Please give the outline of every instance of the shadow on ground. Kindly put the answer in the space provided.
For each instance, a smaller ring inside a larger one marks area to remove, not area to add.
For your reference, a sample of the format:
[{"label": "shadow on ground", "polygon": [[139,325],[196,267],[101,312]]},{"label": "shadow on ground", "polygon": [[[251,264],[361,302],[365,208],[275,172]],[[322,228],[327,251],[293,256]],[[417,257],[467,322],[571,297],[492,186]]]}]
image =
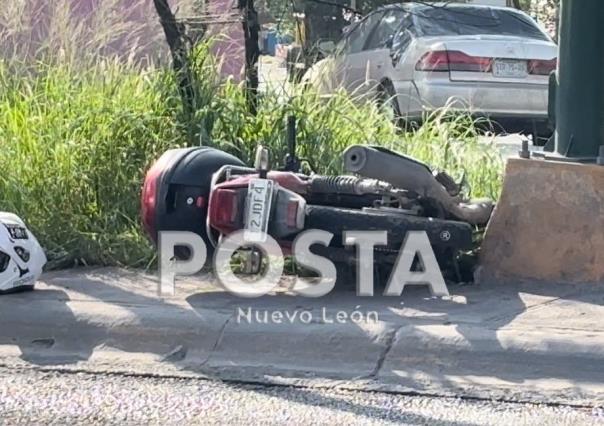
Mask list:
[{"label": "shadow on ground", "polygon": [[[601,285],[580,286],[527,283],[451,286],[452,298],[432,299],[425,288],[407,288],[401,298],[378,296],[360,299],[350,289],[339,289],[320,299],[302,298],[283,293],[252,299],[241,299],[220,290],[206,280],[194,279],[183,281],[176,298],[164,300],[157,297],[154,278],[136,272],[108,269],[59,272],[47,275],[44,286],[34,293],[8,295],[0,298],[0,345],[18,346],[21,359],[35,365],[68,365],[90,361],[100,349],[110,351],[116,360],[144,354],[145,360],[218,378],[250,379],[261,383],[267,376],[306,378],[327,378],[396,385],[401,390],[431,393],[437,388],[455,394],[469,388],[502,385],[510,393],[514,386],[541,380],[556,380],[575,390],[578,384],[601,385],[604,380],[601,364],[604,350],[601,344],[604,289]],[[249,309],[256,312],[311,312],[312,320],[308,325],[298,318],[292,321],[287,318],[280,324],[242,318],[237,312]],[[378,312],[379,323],[355,322],[338,323],[337,312]]]}]

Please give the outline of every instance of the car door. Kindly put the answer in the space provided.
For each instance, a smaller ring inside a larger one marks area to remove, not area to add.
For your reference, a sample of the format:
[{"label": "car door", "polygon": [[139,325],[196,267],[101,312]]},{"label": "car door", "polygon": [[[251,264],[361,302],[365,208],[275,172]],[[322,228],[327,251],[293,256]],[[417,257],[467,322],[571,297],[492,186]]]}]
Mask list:
[{"label": "car door", "polygon": [[367,90],[374,92],[382,80],[386,77],[393,66],[392,52],[393,44],[396,36],[403,25],[408,13],[402,9],[389,9],[382,17],[375,30],[371,35],[364,48],[364,57],[366,61]]},{"label": "car door", "polygon": [[405,18],[402,26],[394,37],[390,54],[390,61],[385,72],[385,77],[392,81],[396,89],[398,103],[400,112],[403,117],[409,118],[409,111],[413,102],[417,102],[417,90],[415,89],[414,76],[416,62],[417,48],[416,30],[414,27],[412,16],[408,14]]},{"label": "car door", "polygon": [[415,37],[412,15],[402,9],[393,9],[391,13],[384,16],[380,25],[380,33],[376,32],[367,46],[370,58],[369,77],[374,83],[372,93],[377,95],[377,90],[381,90],[381,82],[386,81],[390,82],[394,91],[401,115],[406,117],[413,91],[414,65],[408,60]]},{"label": "car door", "polygon": [[348,36],[342,63],[344,79],[343,86],[350,92],[354,94],[359,94],[365,91],[365,85],[367,74],[367,60],[365,46],[369,38],[379,23],[385,11],[377,11],[367,16],[360,22],[355,27]]}]

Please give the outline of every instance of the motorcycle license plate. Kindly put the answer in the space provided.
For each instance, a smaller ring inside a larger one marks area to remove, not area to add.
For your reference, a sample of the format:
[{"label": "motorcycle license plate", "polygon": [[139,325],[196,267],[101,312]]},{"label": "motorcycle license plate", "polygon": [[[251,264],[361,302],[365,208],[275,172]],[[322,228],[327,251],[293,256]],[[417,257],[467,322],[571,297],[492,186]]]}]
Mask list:
[{"label": "motorcycle license plate", "polygon": [[262,179],[252,179],[249,183],[245,211],[245,219],[244,240],[251,242],[264,242],[267,238],[267,233],[274,183],[272,180]]}]

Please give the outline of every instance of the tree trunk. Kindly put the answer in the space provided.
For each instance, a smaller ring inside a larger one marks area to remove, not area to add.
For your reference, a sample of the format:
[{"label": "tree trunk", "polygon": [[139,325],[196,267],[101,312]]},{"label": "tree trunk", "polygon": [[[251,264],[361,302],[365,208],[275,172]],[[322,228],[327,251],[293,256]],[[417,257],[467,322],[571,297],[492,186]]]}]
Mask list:
[{"label": "tree trunk", "polygon": [[182,25],[177,23],[175,16],[171,10],[167,0],[153,0],[155,8],[159,17],[172,57],[173,67],[177,76],[180,93],[182,99],[184,112],[190,117],[194,109],[193,103],[194,95],[190,70],[188,64],[188,51],[185,39],[184,29]]},{"label": "tree trunk", "polygon": [[259,32],[260,28],[258,20],[258,15],[254,5],[254,0],[240,0],[238,6],[242,14],[243,22],[242,22],[245,44],[245,71],[247,95],[249,106],[252,114],[256,114],[257,110],[257,94],[259,81],[258,72],[258,62],[260,54],[259,43]]}]

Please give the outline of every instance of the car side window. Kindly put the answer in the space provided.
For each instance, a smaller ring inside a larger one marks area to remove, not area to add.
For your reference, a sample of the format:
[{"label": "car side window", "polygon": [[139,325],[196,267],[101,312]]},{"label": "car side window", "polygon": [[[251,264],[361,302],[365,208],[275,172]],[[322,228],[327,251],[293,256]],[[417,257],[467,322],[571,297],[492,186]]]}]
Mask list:
[{"label": "car side window", "polygon": [[407,14],[404,10],[389,10],[383,17],[377,26],[376,30],[372,34],[365,47],[364,50],[369,50],[385,48],[391,44],[397,32],[403,23]]},{"label": "car side window", "polygon": [[349,34],[347,38],[345,53],[350,54],[357,53],[363,50],[368,38],[371,34],[380,20],[384,12],[377,12],[368,16],[355,27]]}]

